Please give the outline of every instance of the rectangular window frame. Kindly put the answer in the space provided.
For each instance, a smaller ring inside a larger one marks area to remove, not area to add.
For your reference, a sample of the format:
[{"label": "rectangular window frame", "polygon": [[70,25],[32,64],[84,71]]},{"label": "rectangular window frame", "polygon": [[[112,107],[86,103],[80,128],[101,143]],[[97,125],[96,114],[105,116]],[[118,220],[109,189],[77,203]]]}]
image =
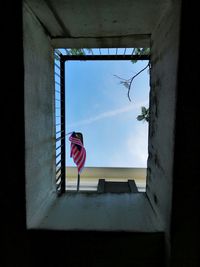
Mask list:
[{"label": "rectangular window frame", "polygon": [[[66,143],[66,127],[65,112],[66,114],[65,107],[65,61],[93,61],[102,60],[106,61],[113,60],[141,60],[150,60],[150,55],[136,55],[132,54],[128,55],[101,55],[64,55],[56,48],[55,53],[56,58],[59,62],[60,66],[57,65],[57,73],[55,70],[55,74],[59,77],[61,83],[55,82],[55,89],[57,84],[59,86],[59,90],[60,98],[57,100],[61,102],[59,103],[60,111],[60,131],[56,133],[55,143],[56,145],[56,151],[60,149],[59,153],[55,155],[56,161],[56,187],[57,195],[59,196],[66,192],[66,157],[65,153]],[[57,101],[55,98],[55,103]],[[57,162],[58,157],[59,161]],[[59,136],[56,135],[59,134]]]}]

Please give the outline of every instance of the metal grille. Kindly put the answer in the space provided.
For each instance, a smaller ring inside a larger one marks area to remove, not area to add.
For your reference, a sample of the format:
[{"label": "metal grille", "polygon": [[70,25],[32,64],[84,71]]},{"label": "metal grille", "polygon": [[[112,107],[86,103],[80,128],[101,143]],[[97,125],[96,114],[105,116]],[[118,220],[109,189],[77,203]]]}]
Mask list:
[{"label": "metal grille", "polygon": [[96,48],[90,49],[86,48],[82,48],[80,49],[60,49],[58,50],[62,52],[63,60],[149,60],[149,54],[146,54],[142,52],[142,48],[141,47],[139,52],[137,48]]},{"label": "metal grille", "polygon": [[58,195],[62,194],[65,190],[65,135],[65,73],[64,75],[65,69],[65,64],[62,58],[62,54],[59,50],[55,50],[55,55],[54,53],[55,59],[54,67],[55,81],[55,135],[56,147],[55,149],[56,153],[55,158],[56,156],[56,188]]}]

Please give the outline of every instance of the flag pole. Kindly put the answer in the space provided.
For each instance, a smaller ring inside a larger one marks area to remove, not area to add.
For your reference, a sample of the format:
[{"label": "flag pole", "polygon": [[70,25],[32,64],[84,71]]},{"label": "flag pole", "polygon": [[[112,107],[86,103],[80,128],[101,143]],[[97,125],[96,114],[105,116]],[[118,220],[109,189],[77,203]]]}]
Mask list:
[{"label": "flag pole", "polygon": [[80,178],[80,174],[78,173],[77,186],[77,192],[79,192]]}]

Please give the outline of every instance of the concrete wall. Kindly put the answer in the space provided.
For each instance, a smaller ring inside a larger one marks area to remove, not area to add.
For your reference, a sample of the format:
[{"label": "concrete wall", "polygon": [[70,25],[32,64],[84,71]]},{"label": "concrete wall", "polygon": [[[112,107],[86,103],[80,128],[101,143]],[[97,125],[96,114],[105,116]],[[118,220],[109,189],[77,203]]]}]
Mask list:
[{"label": "concrete wall", "polygon": [[[53,121],[53,67],[52,48],[49,40],[42,26],[26,5],[24,11],[24,52],[25,74],[25,110],[26,156],[26,177],[27,217],[28,224],[33,223],[33,217],[38,218],[38,212],[50,197],[54,187],[53,184],[55,170],[54,166]],[[174,1],[169,5],[162,18],[153,32],[151,40],[152,52],[151,67],[151,91],[150,96],[151,114],[149,139],[148,180],[147,193],[154,208],[158,216],[162,219],[168,231],[170,217],[172,186],[173,157],[174,141],[175,108],[177,73],[179,30],[179,5],[179,1]]]},{"label": "concrete wall", "polygon": [[171,209],[172,192],[173,170],[174,139],[175,123],[176,100],[177,82],[178,60],[180,16],[180,1],[173,1],[168,8],[152,34],[151,47],[152,56],[151,57],[151,73],[150,112],[149,135],[149,153],[147,175],[147,193],[154,209],[163,222],[164,227],[167,233],[169,232]]},{"label": "concrete wall", "polygon": [[[24,112],[23,108],[24,98],[24,78],[22,40],[22,30],[21,25],[22,17],[21,4],[17,1],[12,0],[2,2],[2,13],[7,14],[7,26],[3,34],[6,41],[6,49],[11,53],[2,53],[4,65],[2,69],[4,79],[7,83],[3,90],[5,100],[9,100],[9,110],[7,101],[1,101],[4,106],[2,117],[6,131],[6,139],[2,141],[3,147],[3,173],[1,181],[1,210],[2,214],[1,223],[1,240],[3,245],[1,251],[0,266],[46,266],[50,267],[57,266],[79,266],[83,265],[92,267],[105,266],[165,266],[161,263],[156,265],[152,260],[152,254],[162,257],[162,253],[155,248],[152,238],[144,238],[144,234],[136,233],[80,232],[33,230],[27,231],[25,225],[25,202],[24,147]],[[199,266],[199,200],[199,188],[197,184],[199,180],[199,121],[197,115],[199,111],[198,83],[199,75],[199,68],[194,67],[196,56],[187,52],[191,44],[191,33],[198,33],[199,27],[199,13],[198,2],[185,2],[183,13],[181,46],[180,79],[178,98],[178,113],[176,125],[176,154],[175,158],[176,170],[173,191],[172,246],[173,246],[171,267],[190,267]],[[2,15],[2,26],[6,19]],[[157,242],[157,247],[161,248],[161,242]],[[144,256],[144,252],[149,254],[149,258]],[[10,72],[11,65],[12,61],[12,77]],[[149,236],[155,236],[154,232]],[[48,255],[57,255],[52,257]]]},{"label": "concrete wall", "polygon": [[53,129],[54,84],[53,73],[53,51],[49,39],[38,21],[29,8],[25,5],[23,10],[24,14],[23,19],[24,35],[23,39],[24,43],[24,67],[25,75],[24,79],[25,93],[25,160],[26,164],[25,168],[26,174],[26,198],[27,224],[30,228],[40,217],[51,198],[53,189],[53,179],[55,179],[54,158]]},{"label": "concrete wall", "polygon": [[65,230],[71,231],[75,230],[88,231],[118,231],[141,232],[147,232],[151,233],[162,232],[162,225],[159,224],[151,207],[145,193],[136,193],[132,194],[126,193],[121,194],[107,193],[103,194],[91,193],[68,193],[57,199],[57,200],[37,229],[42,229]]}]

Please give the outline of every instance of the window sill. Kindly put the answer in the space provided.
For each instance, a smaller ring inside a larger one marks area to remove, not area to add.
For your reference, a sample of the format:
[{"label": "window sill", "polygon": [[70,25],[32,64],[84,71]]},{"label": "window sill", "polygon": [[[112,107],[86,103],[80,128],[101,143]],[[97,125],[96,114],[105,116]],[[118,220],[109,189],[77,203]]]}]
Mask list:
[{"label": "window sill", "polygon": [[104,194],[90,193],[82,193],[67,193],[56,199],[46,215],[38,226],[37,228],[43,229],[64,230],[87,230],[100,231],[121,231],[154,232],[163,230],[161,223],[159,223],[145,193],[125,193],[121,194],[109,193]]}]

